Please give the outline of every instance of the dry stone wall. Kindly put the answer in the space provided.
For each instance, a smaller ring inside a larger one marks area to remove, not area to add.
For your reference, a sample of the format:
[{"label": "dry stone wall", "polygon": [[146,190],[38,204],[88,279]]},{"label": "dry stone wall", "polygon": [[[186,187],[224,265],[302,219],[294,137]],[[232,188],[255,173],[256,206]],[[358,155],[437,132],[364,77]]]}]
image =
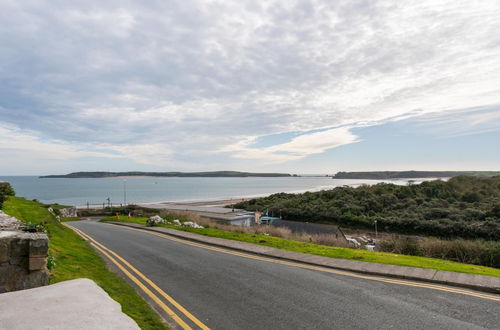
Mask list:
[{"label": "dry stone wall", "polygon": [[71,208],[66,208],[60,209],[60,216],[63,217],[77,217],[77,208],[75,207],[69,207]]},{"label": "dry stone wall", "polygon": [[47,285],[49,273],[47,269],[48,241],[47,235],[43,233],[29,233],[18,230],[19,226],[19,222],[16,218],[9,217],[0,211],[0,224],[2,224],[0,232],[0,293],[32,288]]}]

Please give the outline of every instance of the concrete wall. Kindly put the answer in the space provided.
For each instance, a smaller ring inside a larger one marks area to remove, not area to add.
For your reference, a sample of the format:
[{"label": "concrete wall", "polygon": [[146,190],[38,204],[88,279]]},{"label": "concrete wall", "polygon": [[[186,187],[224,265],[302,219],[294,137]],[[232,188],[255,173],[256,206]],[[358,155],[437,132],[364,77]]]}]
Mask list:
[{"label": "concrete wall", "polygon": [[0,293],[31,288],[47,285],[49,273],[47,269],[48,241],[47,235],[42,233],[29,233],[18,231],[0,231]]}]

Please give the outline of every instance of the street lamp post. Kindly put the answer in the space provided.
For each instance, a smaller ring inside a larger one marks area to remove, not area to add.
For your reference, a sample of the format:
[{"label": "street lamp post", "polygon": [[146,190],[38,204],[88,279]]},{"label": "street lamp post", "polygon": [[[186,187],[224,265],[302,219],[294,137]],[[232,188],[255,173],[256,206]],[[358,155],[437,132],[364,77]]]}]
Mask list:
[{"label": "street lamp post", "polygon": [[126,179],[124,179],[124,205],[127,205],[126,198]]},{"label": "street lamp post", "polygon": [[375,230],[376,238],[378,238],[377,224],[377,220],[374,221],[375,226]]}]

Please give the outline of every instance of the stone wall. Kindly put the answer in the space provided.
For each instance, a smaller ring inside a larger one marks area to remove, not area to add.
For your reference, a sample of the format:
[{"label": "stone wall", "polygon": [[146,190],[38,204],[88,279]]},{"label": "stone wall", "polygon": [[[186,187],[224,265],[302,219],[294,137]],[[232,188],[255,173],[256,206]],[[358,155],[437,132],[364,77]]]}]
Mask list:
[{"label": "stone wall", "polygon": [[77,208],[75,207],[72,207],[68,208],[60,209],[60,216],[63,217],[77,217]]},{"label": "stone wall", "polygon": [[[17,230],[15,226],[11,226],[10,230],[4,227],[0,232],[0,293],[11,291],[26,289],[47,285],[49,273],[47,269],[48,241],[47,235],[43,233],[29,233]],[[2,217],[6,214],[0,214]]]}]

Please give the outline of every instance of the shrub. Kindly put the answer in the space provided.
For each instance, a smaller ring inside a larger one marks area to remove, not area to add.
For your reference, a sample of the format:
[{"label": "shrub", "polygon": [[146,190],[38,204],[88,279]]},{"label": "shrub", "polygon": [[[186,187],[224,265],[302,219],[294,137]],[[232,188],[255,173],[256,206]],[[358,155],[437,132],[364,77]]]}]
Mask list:
[{"label": "shrub", "polygon": [[1,210],[3,206],[3,202],[7,199],[8,196],[15,196],[15,192],[14,191],[10,184],[6,182],[0,182],[0,208]]},{"label": "shrub", "polygon": [[406,234],[430,235],[450,239],[454,238],[500,240],[500,177],[482,178],[459,176],[451,179],[447,182],[439,181],[425,182],[419,185],[401,186],[383,183],[371,186],[349,187],[338,187],[331,190],[300,194],[275,194],[268,197],[244,201],[234,206],[251,211],[269,209],[276,213],[280,211],[283,217],[288,220],[329,223],[357,228],[372,228],[375,220],[379,222],[379,229]]},{"label": "shrub", "polygon": [[388,252],[399,254],[418,256],[422,256],[423,254],[422,249],[417,239],[408,237],[401,238],[394,236],[390,239],[384,240],[379,242],[378,246],[378,250]]},{"label": "shrub", "polygon": [[382,251],[401,254],[414,255],[448,260],[497,268],[500,268],[500,242],[495,241],[477,240],[466,240],[462,239],[446,240],[435,238],[425,238],[415,239],[393,236],[392,238],[380,241],[377,248]]}]

